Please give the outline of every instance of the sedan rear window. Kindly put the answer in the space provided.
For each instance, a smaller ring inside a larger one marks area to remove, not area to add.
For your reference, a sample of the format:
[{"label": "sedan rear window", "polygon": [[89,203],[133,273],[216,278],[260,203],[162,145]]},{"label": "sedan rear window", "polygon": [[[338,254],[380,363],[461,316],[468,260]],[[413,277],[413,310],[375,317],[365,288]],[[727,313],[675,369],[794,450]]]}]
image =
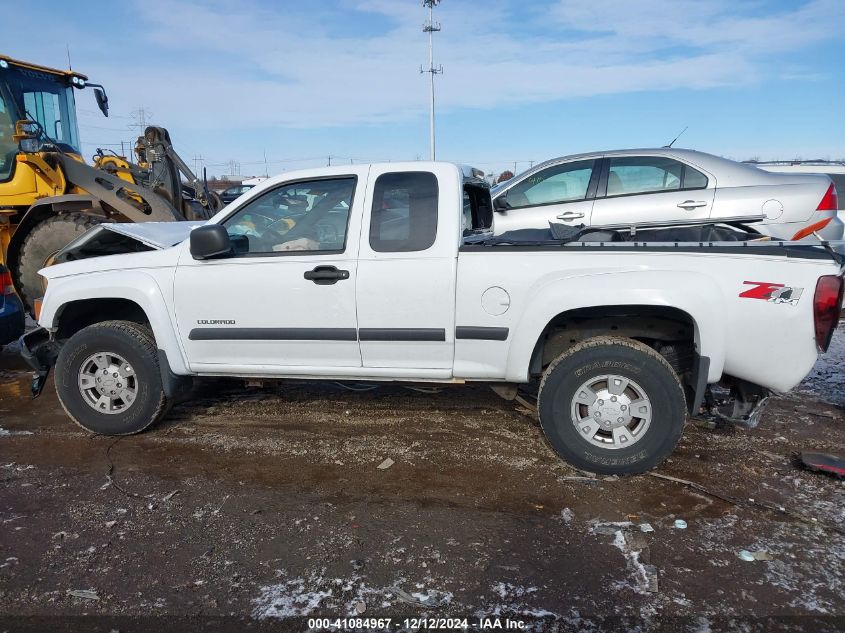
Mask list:
[{"label": "sedan rear window", "polygon": [[607,187],[607,196],[629,195],[706,188],[708,183],[707,177],[699,171],[674,159],[661,157],[616,157],[609,160]]},{"label": "sedan rear window", "polygon": [[682,189],[693,189],[706,188],[708,184],[708,179],[704,174],[689,166],[690,165],[685,165],[684,169],[684,173],[682,181]]},{"label": "sedan rear window", "polygon": [[679,190],[681,186],[683,164],[671,159],[658,157],[620,157],[610,159],[607,186],[607,196],[613,196]]}]

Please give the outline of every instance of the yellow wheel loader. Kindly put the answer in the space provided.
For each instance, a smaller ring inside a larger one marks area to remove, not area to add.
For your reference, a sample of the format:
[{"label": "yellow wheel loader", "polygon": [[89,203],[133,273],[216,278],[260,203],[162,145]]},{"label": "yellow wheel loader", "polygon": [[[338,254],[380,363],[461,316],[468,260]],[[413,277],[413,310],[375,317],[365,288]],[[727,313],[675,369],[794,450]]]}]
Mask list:
[{"label": "yellow wheel loader", "polygon": [[0,55],[0,258],[11,270],[16,289],[31,313],[45,290],[37,271],[50,263],[58,251],[92,226],[104,222],[176,221],[207,219],[223,206],[219,197],[208,190],[207,183],[196,176],[174,150],[167,131],[159,127],[148,127],[135,143],[135,163],[115,153],[98,149],[91,167],[82,159],[75,105],[75,92],[93,89],[95,100],[104,116],[108,116],[108,98],[102,85],[90,83],[85,75],[72,71],[56,70]]}]

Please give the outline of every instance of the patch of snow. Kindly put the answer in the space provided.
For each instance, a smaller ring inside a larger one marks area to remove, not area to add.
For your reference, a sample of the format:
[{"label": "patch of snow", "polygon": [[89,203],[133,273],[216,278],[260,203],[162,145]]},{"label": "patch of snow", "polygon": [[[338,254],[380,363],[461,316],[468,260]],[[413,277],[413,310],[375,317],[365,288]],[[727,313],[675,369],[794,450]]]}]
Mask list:
[{"label": "patch of snow", "polygon": [[648,573],[645,566],[639,561],[640,551],[632,549],[626,540],[624,532],[620,529],[615,532],[612,544],[620,550],[625,558],[628,569],[630,570],[635,581],[634,584],[626,583],[629,587],[639,594],[648,594],[649,582]]},{"label": "patch of snow", "polygon": [[528,594],[534,593],[538,591],[538,587],[525,587],[503,582],[499,582],[494,584],[492,588],[494,592],[498,593],[501,598],[504,599],[511,597],[522,597]]},{"label": "patch of snow", "polygon": [[428,589],[425,593],[419,592],[414,592],[410,595],[424,605],[430,605],[443,606],[451,603],[454,597],[451,592],[446,592],[433,589]]},{"label": "patch of snow", "polygon": [[33,432],[29,431],[10,431],[0,426],[0,437],[6,437],[20,435],[33,435]]},{"label": "patch of snow", "polygon": [[319,586],[323,584],[323,579],[312,575],[307,581],[302,578],[297,578],[277,584],[260,587],[260,596],[252,601],[256,604],[252,614],[255,619],[277,618],[283,618],[308,615],[318,608],[323,600],[332,596],[332,589],[311,589],[307,588],[315,585]]}]

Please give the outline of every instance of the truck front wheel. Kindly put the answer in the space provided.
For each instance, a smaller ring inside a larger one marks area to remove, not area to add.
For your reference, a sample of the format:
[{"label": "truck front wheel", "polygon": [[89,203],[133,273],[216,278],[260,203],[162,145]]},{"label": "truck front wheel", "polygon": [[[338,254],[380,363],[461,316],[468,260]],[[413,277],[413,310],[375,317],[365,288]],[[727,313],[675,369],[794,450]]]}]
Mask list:
[{"label": "truck front wheel", "polygon": [[672,451],[679,441],[686,419],[685,395],[679,379],[667,361],[651,348],[635,340],[618,337],[597,337],[576,345],[557,358],[546,370],[539,391],[539,410],[541,426],[553,449],[566,461],[581,469],[597,473],[622,475],[645,472],[660,464]]},{"label": "truck front wheel", "polygon": [[57,360],[55,371],[55,385],[60,402],[67,413],[78,425],[94,433],[106,435],[127,435],[142,431],[160,419],[167,410],[167,402],[162,387],[155,340],[148,329],[136,323],[124,321],[106,321],[89,326],[74,334],[63,346]]}]

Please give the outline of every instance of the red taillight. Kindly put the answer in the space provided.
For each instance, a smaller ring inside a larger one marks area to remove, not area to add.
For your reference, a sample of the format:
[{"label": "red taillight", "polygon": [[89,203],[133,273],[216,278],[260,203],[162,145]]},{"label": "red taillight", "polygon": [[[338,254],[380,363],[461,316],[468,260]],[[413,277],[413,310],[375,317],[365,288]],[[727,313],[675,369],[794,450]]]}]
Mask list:
[{"label": "red taillight", "polygon": [[817,210],[824,211],[838,211],[838,194],[834,184],[832,182],[818,205]]},{"label": "red taillight", "polygon": [[839,276],[821,276],[817,283],[814,299],[814,313],[816,342],[820,351],[825,352],[828,348],[835,328],[838,322],[842,308],[843,296],[843,279]]},{"label": "red taillight", "polygon": [[14,289],[11,275],[8,271],[6,272],[0,272],[0,295],[10,295],[14,293]]}]

